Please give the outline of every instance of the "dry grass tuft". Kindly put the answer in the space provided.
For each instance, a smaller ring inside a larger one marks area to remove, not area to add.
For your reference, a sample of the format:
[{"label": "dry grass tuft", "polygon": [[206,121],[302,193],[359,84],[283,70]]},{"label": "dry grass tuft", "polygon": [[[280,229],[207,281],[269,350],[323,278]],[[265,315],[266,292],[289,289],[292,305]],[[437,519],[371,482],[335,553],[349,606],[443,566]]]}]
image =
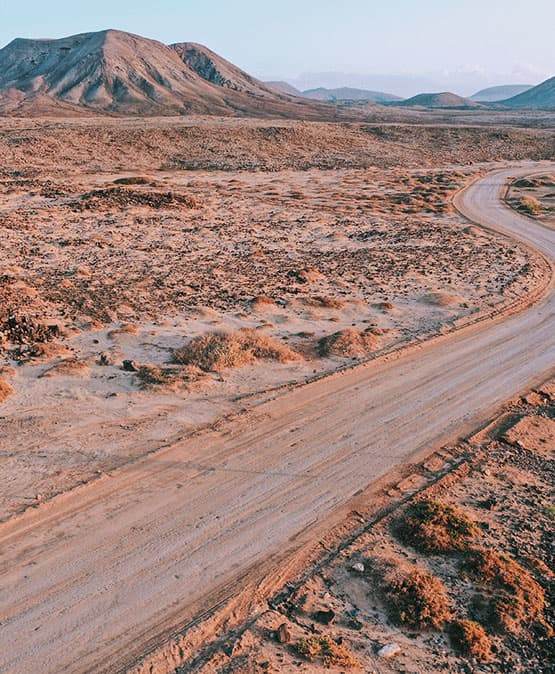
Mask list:
[{"label": "dry grass tuft", "polygon": [[308,297],[304,299],[304,303],[308,306],[319,308],[334,309],[339,310],[345,308],[345,303],[341,301],[328,296],[316,296],[312,297]]},{"label": "dry grass tuft", "polygon": [[116,185],[146,185],[153,184],[153,180],[143,176],[133,176],[131,177],[123,177],[115,180],[112,182]]},{"label": "dry grass tuft", "polygon": [[387,565],[382,573],[382,586],[381,591],[391,620],[398,624],[403,624],[415,629],[440,628],[451,618],[451,611],[445,589],[441,581],[434,576],[414,566],[403,568],[397,566]]},{"label": "dry grass tuft", "polygon": [[528,215],[536,216],[541,214],[543,209],[542,205],[535,197],[529,196],[524,196],[519,199],[517,205],[518,210],[523,212]]},{"label": "dry grass tuft", "polygon": [[276,302],[271,298],[265,295],[259,295],[251,300],[250,304],[253,309],[262,308],[270,306],[276,306]]},{"label": "dry grass tuft", "polygon": [[474,522],[460,510],[452,505],[433,500],[423,500],[413,504],[408,508],[398,526],[397,533],[404,542],[423,552],[430,553],[449,553],[466,549],[470,541],[474,538],[478,531]]},{"label": "dry grass tuft", "polygon": [[449,627],[449,634],[452,645],[457,650],[464,656],[469,656],[481,661],[488,661],[491,657],[491,642],[483,626],[476,622],[468,619],[454,621]]},{"label": "dry grass tuft", "polygon": [[247,329],[234,332],[221,332],[204,335],[195,338],[185,346],[174,351],[173,358],[176,363],[195,366],[205,371],[211,371],[237,367],[254,362],[259,359],[275,360],[281,363],[299,360],[300,356],[287,345],[272,337],[260,334],[251,329]]},{"label": "dry grass tuft", "polygon": [[518,635],[525,627],[540,626],[547,632],[552,632],[544,619],[544,610],[546,605],[545,592],[526,569],[507,556],[488,549],[475,549],[470,552],[463,565],[464,570],[483,585],[481,596],[477,598],[475,608],[485,622],[493,627]]},{"label": "dry grass tuft", "polygon": [[146,364],[140,366],[136,374],[142,388],[149,390],[177,390],[189,384],[193,384],[206,375],[198,368],[193,366],[183,367],[175,367],[164,365],[158,365]]},{"label": "dry grass tuft", "polygon": [[347,649],[344,645],[340,645],[327,635],[316,635],[298,641],[294,646],[297,653],[304,658],[312,662],[318,658],[322,658],[323,664],[327,667],[342,667],[349,668],[357,666],[357,661]]},{"label": "dry grass tuft", "polygon": [[13,394],[13,390],[11,386],[6,382],[2,379],[0,379],[0,403],[4,402],[5,400]]},{"label": "dry grass tuft", "polygon": [[321,357],[339,356],[340,357],[359,357],[367,355],[375,351],[379,344],[379,339],[371,330],[361,331],[354,328],[348,328],[322,338],[318,342],[317,348],[318,352]]}]

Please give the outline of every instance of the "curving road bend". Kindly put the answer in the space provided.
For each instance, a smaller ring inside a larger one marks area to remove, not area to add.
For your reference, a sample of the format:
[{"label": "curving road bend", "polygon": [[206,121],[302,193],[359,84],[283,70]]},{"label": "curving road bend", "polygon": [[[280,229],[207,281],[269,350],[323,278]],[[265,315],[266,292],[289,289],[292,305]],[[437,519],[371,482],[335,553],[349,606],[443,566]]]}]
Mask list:
[{"label": "curving road bend", "polygon": [[[293,536],[322,519],[379,476],[423,450],[460,435],[488,417],[503,401],[546,375],[555,365],[555,296],[553,282],[541,301],[509,318],[485,322],[426,343],[416,349],[301,387],[205,434],[183,442],[5,523],[0,530],[0,673],[112,672],[121,670],[174,629],[184,624],[218,589],[242,576],[251,566],[289,548]],[[458,209],[475,222],[518,238],[539,250],[551,261],[555,260],[555,233],[501,205],[499,195],[508,176],[531,174],[533,166],[497,171],[469,187],[457,200]],[[543,165],[543,170],[555,170],[555,165]]]}]

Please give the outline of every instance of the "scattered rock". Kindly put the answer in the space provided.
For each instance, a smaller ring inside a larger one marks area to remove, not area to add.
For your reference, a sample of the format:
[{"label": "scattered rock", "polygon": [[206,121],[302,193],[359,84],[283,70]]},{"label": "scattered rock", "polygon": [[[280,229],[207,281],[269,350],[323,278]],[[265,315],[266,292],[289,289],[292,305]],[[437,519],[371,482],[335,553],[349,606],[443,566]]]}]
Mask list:
[{"label": "scattered rock", "polygon": [[138,372],[139,368],[135,362],[136,361],[130,360],[124,360],[122,366],[123,370],[127,372]]},{"label": "scattered rock", "polygon": [[387,659],[397,656],[401,652],[401,648],[399,644],[395,643],[391,643],[384,646],[377,652],[378,657],[382,658]]},{"label": "scattered rock", "polygon": [[277,642],[281,644],[285,644],[290,643],[291,639],[291,635],[286,623],[282,623],[277,630],[275,634]]},{"label": "scattered rock", "polygon": [[329,625],[333,623],[336,617],[336,613],[331,609],[327,610],[319,610],[313,613],[313,618],[318,622],[325,625]]},{"label": "scattered rock", "polygon": [[351,566],[351,570],[357,573],[364,573],[365,571],[365,567],[363,563],[359,562],[357,562]]}]

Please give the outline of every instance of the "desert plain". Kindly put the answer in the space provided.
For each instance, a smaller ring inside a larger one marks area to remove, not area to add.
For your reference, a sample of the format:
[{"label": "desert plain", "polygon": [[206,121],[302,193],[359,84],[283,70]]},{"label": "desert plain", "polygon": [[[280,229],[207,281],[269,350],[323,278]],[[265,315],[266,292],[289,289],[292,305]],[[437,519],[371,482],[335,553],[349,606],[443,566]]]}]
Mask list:
[{"label": "desert plain", "polygon": [[[393,113],[389,122],[264,120],[221,118],[7,118],[0,120],[0,454],[2,465],[0,536],[7,560],[2,566],[9,597],[19,593],[4,626],[18,632],[14,653],[22,654],[27,632],[42,629],[37,612],[57,594],[25,570],[68,566],[62,542],[80,545],[80,502],[104,525],[131,503],[108,504],[118,485],[122,495],[142,478],[146,485],[130,497],[143,514],[156,497],[147,477],[161,470],[157,490],[183,489],[198,505],[198,523],[179,524],[207,530],[178,553],[194,552],[195,577],[161,586],[160,607],[150,623],[133,622],[125,639],[114,629],[94,623],[98,644],[88,641],[87,618],[60,618],[59,648],[82,643],[72,658],[49,661],[45,671],[230,672],[347,671],[549,671],[553,590],[552,511],[547,494],[553,486],[553,339],[548,337],[552,317],[554,136],[547,113]],[[395,533],[395,524],[412,502],[422,500],[456,505],[472,518],[468,538],[477,549],[492,548],[523,563],[536,596],[536,623],[482,621],[490,633],[470,652],[448,625],[472,615],[470,582],[455,581],[462,548],[421,557]],[[388,577],[379,560],[404,568],[416,565],[448,585],[438,619],[412,623],[385,610],[380,588]],[[498,172],[503,176],[488,187],[511,227],[473,213],[460,194]],[[285,448],[283,436],[316,419],[325,410],[311,456],[295,464],[296,439]],[[530,348],[530,367],[511,341],[525,311],[544,313]],[[430,441],[394,407],[415,386],[413,415],[438,412]],[[486,325],[497,326],[498,343],[467,359],[468,378],[455,369],[455,355],[470,353],[473,328],[486,335]],[[379,410],[380,376],[407,357],[407,380]],[[4,648],[5,671],[24,671],[52,652],[40,636],[21,661]],[[298,493],[280,482],[266,495],[263,479],[306,478],[307,517],[289,512]],[[89,574],[74,567],[55,587],[71,587],[71,603],[87,600]],[[220,470],[260,476],[261,482],[251,494],[240,483],[210,483]],[[288,523],[258,521],[263,498],[278,512],[280,490],[287,502]],[[284,413],[271,465],[263,465],[274,430],[244,442],[269,419],[277,424]],[[429,385],[409,373],[422,348],[422,360],[445,362],[444,373],[428,369]],[[150,555],[160,567],[171,535],[179,546],[182,529],[163,530]],[[442,406],[459,395],[470,407],[441,422]],[[218,527],[220,506],[238,518],[231,534]],[[384,423],[399,449],[389,454],[376,428]],[[157,513],[161,528],[178,502],[173,494]],[[266,542],[251,557],[245,537],[252,519],[252,536]],[[130,580],[131,591],[154,607],[155,597]],[[540,427],[532,441],[518,423],[520,418]],[[488,381],[501,352],[499,368],[515,375]],[[334,476],[335,466],[353,461],[353,473]],[[210,591],[203,597],[203,563],[210,572]],[[218,449],[228,434],[238,454]],[[66,610],[51,604],[43,615],[66,615]],[[391,644],[400,648],[390,657],[376,654]],[[107,579],[111,568],[103,558],[97,568]],[[539,521],[529,532],[522,513]],[[494,425],[482,436],[475,435],[487,421]],[[130,531],[148,528],[130,518]],[[115,605],[128,599],[113,588]],[[219,503],[228,488],[230,503]]]}]

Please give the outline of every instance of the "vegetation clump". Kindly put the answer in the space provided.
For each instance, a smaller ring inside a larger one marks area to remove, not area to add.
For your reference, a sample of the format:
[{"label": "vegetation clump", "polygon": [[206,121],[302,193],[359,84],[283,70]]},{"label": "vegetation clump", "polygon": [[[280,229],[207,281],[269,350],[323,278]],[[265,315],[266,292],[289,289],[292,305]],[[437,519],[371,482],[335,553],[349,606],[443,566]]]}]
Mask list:
[{"label": "vegetation clump", "polygon": [[530,196],[525,196],[520,198],[518,205],[519,210],[529,215],[536,216],[541,214],[542,210],[542,206],[540,202],[535,198]]},{"label": "vegetation clump", "polygon": [[476,612],[494,628],[518,635],[525,628],[539,626],[550,634],[551,630],[544,620],[544,610],[546,605],[545,592],[526,569],[507,556],[488,549],[477,549],[471,551],[463,566],[464,570],[482,584],[482,593],[475,602]]},{"label": "vegetation clump", "polygon": [[445,589],[441,581],[434,576],[415,567],[406,570],[394,568],[384,575],[382,591],[390,618],[397,624],[403,624],[415,629],[440,628],[451,618],[451,611]]},{"label": "vegetation clump", "polygon": [[465,656],[471,656],[477,660],[486,661],[491,658],[491,642],[485,630],[481,624],[472,620],[466,619],[453,621],[449,627],[449,634],[453,647]]},{"label": "vegetation clump", "polygon": [[466,515],[455,506],[434,500],[422,500],[410,506],[404,515],[398,527],[399,536],[404,542],[421,551],[428,553],[450,553],[466,549],[470,541],[475,537],[477,530],[475,523]]},{"label": "vegetation clump", "polygon": [[297,653],[306,660],[313,661],[320,658],[326,667],[341,667],[350,668],[357,665],[357,661],[343,644],[339,644],[330,637],[326,635],[315,635],[304,639],[299,640],[294,646]]},{"label": "vegetation clump", "polygon": [[322,338],[318,342],[317,348],[318,352],[321,357],[339,356],[340,357],[361,357],[373,352],[377,348],[379,341],[375,333],[370,329],[364,331],[360,331],[354,328],[348,328]]},{"label": "vegetation clump", "polygon": [[254,362],[259,359],[274,360],[281,362],[298,360],[300,356],[288,346],[276,339],[266,335],[262,335],[251,329],[246,329],[234,332],[220,332],[203,335],[196,337],[183,347],[174,350],[173,358],[176,363],[195,366],[205,371],[211,371],[237,367]]},{"label": "vegetation clump", "polygon": [[2,379],[0,379],[0,403],[4,402],[5,400],[13,394],[13,390],[11,386],[6,382]]}]

